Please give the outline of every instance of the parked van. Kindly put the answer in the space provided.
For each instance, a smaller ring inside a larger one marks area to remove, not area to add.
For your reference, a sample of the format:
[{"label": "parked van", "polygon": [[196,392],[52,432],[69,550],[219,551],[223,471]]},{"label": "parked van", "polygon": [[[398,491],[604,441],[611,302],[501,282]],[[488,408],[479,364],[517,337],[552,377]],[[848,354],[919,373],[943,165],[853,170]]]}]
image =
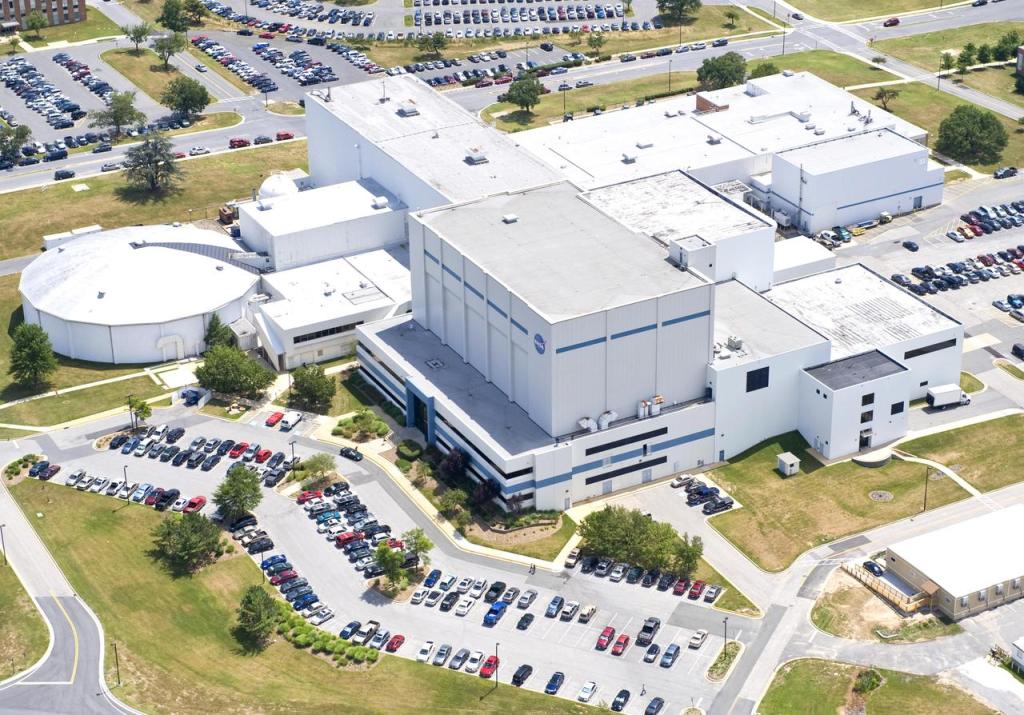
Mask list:
[{"label": "parked van", "polygon": [[281,431],[289,431],[295,427],[302,419],[302,413],[295,411],[292,411],[285,413],[280,422]]},{"label": "parked van", "polygon": [[145,455],[154,444],[154,439],[148,438],[141,441],[136,448],[134,452],[134,456],[141,457]]}]

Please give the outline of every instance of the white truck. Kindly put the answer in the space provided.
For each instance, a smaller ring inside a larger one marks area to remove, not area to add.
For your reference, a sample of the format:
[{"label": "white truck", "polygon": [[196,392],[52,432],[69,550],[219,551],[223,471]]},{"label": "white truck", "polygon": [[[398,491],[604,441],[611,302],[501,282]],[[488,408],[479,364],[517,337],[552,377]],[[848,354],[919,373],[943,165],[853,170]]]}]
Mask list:
[{"label": "white truck", "polygon": [[300,412],[294,411],[289,411],[284,415],[280,421],[280,428],[284,431],[289,431],[295,427],[303,418],[303,416]]},{"label": "white truck", "polygon": [[949,384],[929,388],[927,395],[927,402],[930,407],[938,409],[945,409],[956,406],[969,405],[971,401],[970,397],[956,384]]}]

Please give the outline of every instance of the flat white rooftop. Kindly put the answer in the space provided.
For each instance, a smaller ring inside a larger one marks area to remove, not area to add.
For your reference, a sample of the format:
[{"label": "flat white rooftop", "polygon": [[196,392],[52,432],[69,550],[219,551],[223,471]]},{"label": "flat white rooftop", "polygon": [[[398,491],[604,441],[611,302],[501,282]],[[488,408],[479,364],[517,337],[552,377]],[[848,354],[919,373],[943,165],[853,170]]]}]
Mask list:
[{"label": "flat white rooftop", "polygon": [[278,298],[261,306],[262,312],[282,330],[293,330],[330,321],[341,321],[373,311],[402,305],[410,300],[408,253],[404,247],[369,251],[352,257],[335,259],[279,272],[266,274],[262,277],[266,286]]},{"label": "flat white rooftop", "polygon": [[777,241],[773,244],[774,254],[773,270],[777,275],[789,270],[821,262],[829,262],[834,266],[836,258],[835,254],[817,242],[805,236],[796,236],[789,239]]},{"label": "flat white rooftop", "polygon": [[[714,338],[716,349],[712,366],[716,369],[724,369],[816,345],[826,344],[828,339],[735,279],[715,285]],[[743,343],[739,350],[729,349],[725,344],[730,336],[739,338]]]},{"label": "flat white rooftop", "polygon": [[[397,198],[372,179],[362,179],[317,188],[240,205],[239,210],[247,214],[255,223],[274,236],[293,234],[405,208]],[[387,205],[379,208],[374,205],[376,197],[385,197]]]},{"label": "flat white rooftop", "polygon": [[[463,204],[424,212],[421,221],[552,323],[703,285],[703,279],[668,262],[668,252],[650,239],[635,233],[584,200],[572,183],[561,183],[518,193],[502,194]],[[518,218],[512,223],[504,221],[509,214]]]},{"label": "flat white rooftop", "polygon": [[778,284],[764,295],[769,299],[831,340],[833,360],[899,343],[958,326],[957,322],[859,264],[849,266]]},{"label": "flat white rooftop", "polygon": [[[422,178],[453,202],[465,201],[484,195],[549,183],[562,178],[548,167],[519,148],[513,139],[485,125],[478,118],[411,74],[377,80],[330,87],[330,102],[320,92],[307,95],[307,101],[318,102],[410,171]],[[470,156],[479,157],[478,164],[471,161]]]},{"label": "flat white rooftop", "polygon": [[781,152],[778,157],[793,165],[798,165],[807,173],[817,175],[838,171],[863,164],[866,160],[879,161],[908,156],[915,154],[927,155],[927,148],[922,145],[903,136],[890,129],[886,128],[827,139],[808,146]]},{"label": "flat white rooftop", "polygon": [[[698,94],[719,107],[719,111],[698,111],[698,95],[675,98],[637,107],[553,125],[515,134],[516,141],[582,187],[592,187],[674,169],[692,170],[772,154],[862,130],[889,127],[905,137],[921,141],[927,132],[807,72],[787,76],[780,74],[748,81],[745,85]],[[757,174],[766,170],[767,166],[751,167]],[[736,170],[734,179],[744,173]]]},{"label": "flat white rooftop", "polygon": [[584,199],[633,230],[654,238],[666,244],[670,241],[697,236],[709,243],[749,233],[754,230],[771,227],[768,221],[739,204],[729,200],[679,170],[594,189],[582,195]]},{"label": "flat white rooftop", "polygon": [[957,523],[890,545],[888,549],[954,597],[960,597],[1024,575],[1024,551],[1011,547],[1024,519],[1024,504],[1015,504],[1008,507]]}]

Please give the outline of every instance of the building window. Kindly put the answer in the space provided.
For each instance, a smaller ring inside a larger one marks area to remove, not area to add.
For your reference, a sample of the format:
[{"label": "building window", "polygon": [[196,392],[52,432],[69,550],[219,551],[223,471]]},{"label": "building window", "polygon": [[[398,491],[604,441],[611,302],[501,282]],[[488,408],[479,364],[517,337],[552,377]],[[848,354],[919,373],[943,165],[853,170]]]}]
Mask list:
[{"label": "building window", "polygon": [[351,331],[357,326],[363,323],[363,321],[359,321],[355,323],[336,326],[293,337],[293,344],[298,344],[325,337]]},{"label": "building window", "polygon": [[977,597],[979,601],[983,602],[987,600],[987,591],[983,590],[982,590],[978,592]]},{"label": "building window", "polygon": [[901,400],[901,402],[893,403],[891,406],[891,410],[890,415],[896,415],[904,412],[904,404]]},{"label": "building window", "polygon": [[870,393],[862,396],[862,406],[868,406],[873,405],[874,401],[874,393]]},{"label": "building window", "polygon": [[905,352],[904,359],[910,359],[946,349],[956,346],[957,342],[957,338],[952,338],[938,343],[911,350]]},{"label": "building window", "polygon": [[1012,588],[1016,590],[1021,588],[1020,587],[1021,582],[1020,578],[1016,578],[1012,580],[1011,584]]},{"label": "building window", "polygon": [[969,596],[962,596],[960,600],[960,603],[961,607],[967,607],[969,604]]},{"label": "building window", "polygon": [[928,381],[926,380],[924,381],[922,381],[919,385],[920,387],[924,387],[928,385]]},{"label": "building window", "polygon": [[750,392],[762,389],[768,387],[769,383],[769,368],[768,366],[754,370],[748,371],[746,375],[746,392]]},{"label": "building window", "polygon": [[998,596],[1002,596],[1004,592],[1004,588],[1002,583],[996,585],[996,593]]},{"label": "building window", "polygon": [[860,419],[860,423],[863,424],[872,421],[873,417],[873,411],[869,410],[861,413]]}]

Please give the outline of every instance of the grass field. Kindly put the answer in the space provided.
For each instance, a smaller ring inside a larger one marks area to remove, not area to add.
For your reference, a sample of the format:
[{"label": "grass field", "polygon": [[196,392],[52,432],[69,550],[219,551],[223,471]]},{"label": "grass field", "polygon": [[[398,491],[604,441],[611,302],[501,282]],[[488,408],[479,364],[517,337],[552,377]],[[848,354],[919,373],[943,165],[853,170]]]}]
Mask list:
[{"label": "grass field", "polygon": [[[340,379],[343,375],[337,374],[327,376],[335,379],[336,391],[331,404],[325,413],[330,416],[338,416],[353,412],[362,407],[369,407],[378,403],[371,397],[363,393],[359,386],[359,378],[353,370],[344,380]],[[285,390],[276,400],[277,404],[288,405],[290,390]]]},{"label": "grass field", "polygon": [[[937,140],[939,126],[942,120],[961,104],[971,104],[949,94],[919,83],[912,83],[899,86],[900,95],[889,103],[889,111],[906,120],[927,130],[931,145]],[[1017,123],[999,115],[995,115],[1007,130],[1009,142],[999,161],[986,165],[971,165],[976,169],[986,173],[1006,164],[1019,166],[1024,163],[1024,133],[1017,133]],[[876,89],[861,89],[853,92],[866,100],[871,101]]]},{"label": "grass field", "polygon": [[[926,467],[897,460],[882,468],[866,469],[846,461],[825,468],[809,454],[806,442],[794,432],[761,443],[714,471],[710,476],[743,506],[713,518],[709,522],[761,567],[770,571],[783,570],[801,553],[815,546],[917,513],[922,509]],[[934,508],[963,498],[967,494],[950,479],[943,479],[929,483],[928,506]],[[801,473],[783,480],[775,470],[778,454],[788,451],[801,458]],[[869,498],[869,491],[887,490],[894,496],[890,502],[877,502]]]},{"label": "grass field", "polygon": [[751,72],[763,63],[770,62],[781,70],[804,71],[810,72],[835,85],[842,87],[895,80],[896,76],[876,65],[860,61],[846,55],[826,50],[813,50],[752,61],[748,62],[748,72]]},{"label": "grass field", "polygon": [[[0,207],[0,224],[3,228],[3,239],[0,243],[0,260],[38,252],[42,235],[94,224],[112,228],[127,225],[190,220],[188,209],[196,209],[192,218],[214,217],[217,206],[229,200],[246,196],[274,171],[307,167],[306,142],[302,140],[233,151],[229,153],[199,158],[182,162],[183,180],[177,191],[157,196],[130,188],[119,174],[92,177],[4,194]],[[59,211],[50,212],[41,223],[39,209],[42,204],[59,207]],[[87,184],[90,190],[75,193],[71,184]]]},{"label": "grass field", "polygon": [[85,21],[43,28],[38,39],[32,32],[22,32],[20,37],[34,47],[42,47],[54,42],[77,42],[102,37],[121,35],[121,30],[114,22],[93,6],[88,6]]},{"label": "grass field", "polygon": [[724,593],[717,599],[715,606],[721,609],[735,612],[743,615],[756,616],[760,615],[760,609],[743,594],[727,579],[710,564],[702,558],[692,578],[696,580],[700,580],[723,587]]},{"label": "grass field", "polygon": [[[802,659],[785,664],[777,673],[759,706],[760,715],[834,715],[847,705],[854,678],[863,669],[858,666],[815,659]],[[995,712],[955,686],[939,682],[935,677],[913,675],[876,668],[883,679],[882,685],[865,696],[865,711],[871,715],[906,715],[910,713],[950,712],[959,715],[981,715]]]},{"label": "grass field", "polygon": [[856,2],[836,2],[836,0],[794,0],[793,5],[803,12],[824,20],[843,21],[885,15],[897,15],[901,13],[933,7],[937,5],[936,0],[860,0]]},{"label": "grass field", "polygon": [[1024,380],[1024,370],[1007,360],[996,360],[995,362],[996,366],[1003,370],[1003,371],[1017,379]]},{"label": "grass field", "polygon": [[153,397],[170,390],[157,385],[147,376],[142,376],[20,403],[0,410],[0,423],[39,426],[49,426],[84,417],[124,405],[128,394],[143,398]]},{"label": "grass field", "polygon": [[34,432],[29,432],[20,430],[5,428],[0,428],[0,440],[16,440],[28,437],[37,434]]},{"label": "grass field", "polygon": [[255,94],[256,90],[245,82],[237,75],[203,52],[190,43],[189,43],[186,49],[187,53],[207,67],[220,77],[236,88],[244,94],[248,95]]},{"label": "grass field", "polygon": [[100,57],[132,82],[136,87],[158,103],[167,85],[182,74],[171,64],[165,70],[162,62],[154,51],[141,47],[138,53],[133,49],[113,49],[102,53]]},{"label": "grass field", "polygon": [[978,392],[984,388],[984,383],[972,374],[965,372],[961,372],[960,377],[960,386],[963,391],[970,393]]},{"label": "grass field", "polygon": [[34,604],[28,596],[17,576],[9,565],[3,563],[0,567],[0,604],[4,604],[0,611],[0,682],[23,670],[36,662],[45,652],[49,639],[48,631]]},{"label": "grass field", "polygon": [[1013,103],[1024,108],[1024,94],[1015,92],[1015,69],[1013,65],[1001,67],[993,67],[982,70],[968,72],[963,78],[963,83],[967,86],[1008,102]]},{"label": "grass field", "polygon": [[200,412],[228,420],[235,421],[239,419],[245,412],[230,413],[228,409],[229,403],[219,399],[212,399],[200,408]]},{"label": "grass field", "polygon": [[1003,34],[1012,30],[1024,33],[1024,22],[1001,22],[972,24],[939,31],[912,35],[902,38],[882,40],[874,43],[873,48],[933,72],[938,71],[942,52],[951,52],[955,56],[966,43],[983,44],[992,44]]},{"label": "grass field", "polygon": [[956,183],[970,179],[971,175],[965,171],[957,169],[955,170],[945,172],[944,177],[944,183],[949,184]]},{"label": "grass field", "polygon": [[61,488],[29,479],[11,490],[27,513],[43,512],[46,518],[34,521],[43,539],[81,597],[91,606],[104,626],[108,642],[117,642],[123,686],[115,686],[113,653],[107,653],[107,680],[116,696],[149,713],[310,713],[357,711],[362,714],[419,713],[586,713],[588,707],[507,686],[496,689],[488,681],[386,655],[373,669],[345,672],[280,640],[258,655],[244,655],[231,633],[240,594],[247,585],[261,582],[258,568],[245,556],[230,557],[190,577],[175,579],[147,555],[152,527],[165,516],[153,511],[92,494],[68,493]]},{"label": "grass field", "polygon": [[305,109],[296,102],[284,101],[270,102],[266,109],[274,114],[291,115],[305,115]]},{"label": "grass field", "polygon": [[981,491],[989,491],[1024,479],[1020,466],[1024,455],[1024,415],[1013,415],[931,435],[900,444],[899,448],[914,455],[939,462],[949,467]]}]

